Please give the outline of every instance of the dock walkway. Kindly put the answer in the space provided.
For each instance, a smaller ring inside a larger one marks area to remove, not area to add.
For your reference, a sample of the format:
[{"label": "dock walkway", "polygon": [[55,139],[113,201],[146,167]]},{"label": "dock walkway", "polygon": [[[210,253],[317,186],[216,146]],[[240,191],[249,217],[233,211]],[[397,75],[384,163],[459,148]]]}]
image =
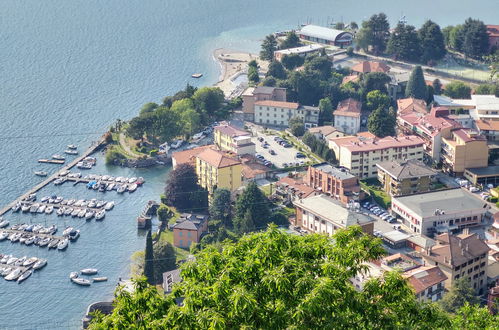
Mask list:
[{"label": "dock walkway", "polygon": [[62,167],[56,172],[44,180],[10,203],[0,210],[0,216],[2,216],[8,212],[17,202],[26,199],[30,195],[37,192],[49,184],[57,178],[61,172],[70,170],[72,168],[85,158],[91,155],[105,143],[104,136],[102,136],[97,142],[93,142],[91,146],[84,152],[66,165]]}]

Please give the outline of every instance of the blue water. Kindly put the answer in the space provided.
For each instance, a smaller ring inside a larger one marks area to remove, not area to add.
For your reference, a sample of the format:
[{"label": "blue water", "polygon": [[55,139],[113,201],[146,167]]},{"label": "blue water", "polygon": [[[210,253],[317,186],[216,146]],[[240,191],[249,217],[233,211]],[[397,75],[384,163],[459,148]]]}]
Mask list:
[{"label": "blue water", "polygon": [[[382,10],[388,14],[392,24],[404,13],[410,24],[420,25],[428,17],[443,25],[460,23],[470,15],[497,25],[498,0],[469,1],[367,1],[297,1],[169,0],[1,0],[0,5],[0,172],[1,184],[0,205],[8,203],[41,179],[32,176],[35,169],[56,170],[54,166],[37,164],[35,159],[62,152],[66,144],[73,143],[85,148],[117,119],[128,119],[135,115],[142,104],[149,101],[157,101],[190,83],[196,85],[208,85],[218,80],[219,68],[212,58],[212,51],[220,47],[257,52],[262,36],[277,30],[289,29],[307,21],[322,25],[340,19],[359,22],[374,13]],[[86,306],[91,302],[111,297],[117,278],[128,276],[130,254],[144,246],[144,237],[135,229],[135,218],[149,199],[156,198],[161,193],[168,169],[134,170],[105,167],[101,157],[94,172],[146,177],[146,185],[135,193],[119,196],[115,193],[105,193],[105,199],[117,201],[117,205],[102,223],[58,218],[54,216],[7,216],[12,221],[57,223],[61,227],[66,223],[78,226],[82,233],[81,239],[64,253],[0,241],[0,253],[48,257],[48,266],[20,285],[0,280],[0,328],[18,329],[49,328],[77,328]],[[111,281],[86,288],[75,287],[68,280],[68,273],[85,267],[96,267]],[[99,193],[66,184],[61,187],[48,186],[40,195],[55,193],[69,197],[98,197]],[[198,80],[190,79],[192,72],[204,72],[204,77]]]}]

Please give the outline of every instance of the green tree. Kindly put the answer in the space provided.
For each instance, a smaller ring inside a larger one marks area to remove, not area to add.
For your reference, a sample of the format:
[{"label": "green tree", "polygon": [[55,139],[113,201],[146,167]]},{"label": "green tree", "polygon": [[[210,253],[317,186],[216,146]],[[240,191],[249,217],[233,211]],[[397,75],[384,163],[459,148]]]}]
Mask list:
[{"label": "green tree", "polygon": [[180,211],[185,211],[194,210],[199,212],[207,208],[208,204],[207,197],[207,192],[199,186],[196,172],[193,166],[189,164],[180,164],[170,172],[166,183],[165,194],[165,201],[167,205],[176,207]]},{"label": "green tree", "polygon": [[159,221],[164,222],[168,222],[169,220],[173,215],[173,213],[167,205],[161,204],[158,209],[157,212],[157,214]]},{"label": "green tree", "polygon": [[157,137],[161,142],[168,142],[182,134],[182,130],[180,114],[172,109],[161,106],[160,105],[155,112],[156,117],[152,125],[151,129],[152,131],[149,135]]},{"label": "green tree", "polygon": [[137,140],[142,140],[147,133],[152,134],[152,128],[157,119],[157,115],[153,112],[146,112],[136,117],[132,118],[126,130],[125,134],[130,137]]},{"label": "green tree", "polygon": [[235,216],[234,227],[240,233],[241,223],[244,219],[248,210],[250,210],[250,214],[256,228],[261,228],[265,227],[269,220],[270,214],[269,208],[270,204],[268,200],[261,190],[260,190],[255,182],[249,182],[241,195],[237,198],[235,208]]},{"label": "green tree", "polygon": [[322,153],[322,158],[328,162],[332,164],[334,164],[337,162],[335,154],[333,150],[328,148],[325,148],[323,154]]},{"label": "green tree", "polygon": [[248,81],[252,83],[257,84],[260,80],[257,66],[253,66],[249,65],[248,68]]},{"label": "green tree", "polygon": [[336,24],[335,22],[334,29],[339,30],[343,30],[345,28],[345,24],[342,22],[337,22]]},{"label": "green tree", "polygon": [[149,230],[146,237],[145,259],[144,274],[145,278],[146,277],[149,284],[154,285],[155,283],[154,268],[154,264],[153,245],[152,240],[151,231]]},{"label": "green tree", "polygon": [[391,54],[396,60],[415,61],[419,61],[421,54],[421,43],[417,32],[414,26],[399,23],[391,34],[389,40],[387,44],[387,53]]},{"label": "green tree", "polygon": [[231,195],[230,190],[220,188],[215,190],[212,201],[209,211],[212,219],[220,220],[223,225],[228,228],[232,228],[232,214]]},{"label": "green tree", "polygon": [[358,28],[358,24],[354,21],[352,21],[349,25],[350,29],[355,30],[359,29]]},{"label": "green tree", "polygon": [[142,106],[141,111],[140,109],[139,115],[144,115],[142,114],[150,113],[154,112],[154,111],[159,105],[153,102],[149,102]]},{"label": "green tree", "polygon": [[450,47],[455,50],[460,51],[461,51],[464,43],[464,26],[462,25],[456,25],[450,30],[449,39]]},{"label": "green tree", "polygon": [[300,45],[300,40],[298,36],[295,32],[296,31],[291,31],[287,33],[286,37],[280,44],[280,49],[285,49],[297,47]]},{"label": "green tree", "polygon": [[432,60],[434,61],[442,59],[445,56],[446,52],[444,37],[441,30],[439,25],[428,19],[422,26],[418,32],[421,43],[422,54],[421,59],[422,63],[427,63]]},{"label": "green tree", "polygon": [[452,319],[452,329],[485,329],[490,330],[497,329],[499,322],[499,314],[492,315],[486,307],[479,307],[479,305],[470,305],[469,303],[465,303],[464,306],[459,309],[456,314]]},{"label": "green tree", "polygon": [[433,88],[435,96],[436,95],[440,95],[442,92],[442,84],[438,78],[436,78],[432,83]]},{"label": "green tree", "polygon": [[266,77],[273,77],[277,79],[286,79],[287,75],[285,70],[281,62],[277,61],[272,61],[269,65],[267,73],[266,72]]},{"label": "green tree", "polygon": [[489,46],[487,30],[485,25],[482,21],[469,18],[465,22],[463,26],[463,31],[464,37],[462,47],[462,51],[466,56],[474,58],[480,58],[483,56],[488,54]]},{"label": "green tree", "polygon": [[412,97],[418,99],[427,100],[427,90],[423,72],[421,66],[416,66],[411,73],[409,80],[406,87],[405,94],[406,97]]},{"label": "green tree", "polygon": [[445,86],[444,94],[449,97],[457,99],[470,99],[471,97],[471,88],[467,85],[462,82],[458,81],[453,81]]},{"label": "green tree", "polygon": [[326,80],[330,78],[332,71],[332,64],[330,60],[329,60],[327,56],[311,56],[306,59],[305,65],[305,69],[310,72],[315,72],[319,75],[319,79]]},{"label": "green tree", "polygon": [[331,100],[327,97],[322,99],[319,102],[320,115],[319,116],[319,126],[323,125],[328,122],[331,123],[333,120],[333,106]]},{"label": "green tree", "polygon": [[378,108],[371,113],[368,118],[368,131],[378,137],[382,138],[388,136],[394,136],[396,132],[395,131],[396,118],[392,115],[384,108]]},{"label": "green tree", "polygon": [[389,94],[386,85],[392,80],[387,74],[380,72],[371,72],[363,75],[361,83],[364,97],[366,97],[369,92],[374,90],[378,90],[385,94]]},{"label": "green tree", "polygon": [[253,231],[256,229],[255,224],[255,220],[253,216],[252,211],[251,209],[248,209],[245,214],[243,218],[238,218],[236,224],[236,228],[238,233],[241,234],[248,233]]},{"label": "green tree", "polygon": [[480,95],[494,95],[499,96],[499,85],[493,84],[481,84],[475,88],[475,94]]},{"label": "green tree", "polygon": [[[162,238],[156,242],[153,246],[154,266],[154,276],[156,284],[161,284],[163,281],[163,273],[172,270],[176,268],[176,257],[175,250],[172,244],[167,241],[166,239]],[[146,261],[147,263],[147,256]]]},{"label": "green tree", "polygon": [[302,119],[298,117],[293,117],[288,122],[290,130],[293,135],[298,137],[303,136],[303,135],[305,132],[305,128],[304,123]]},{"label": "green tree", "polygon": [[376,55],[381,54],[385,51],[388,40],[390,35],[389,30],[390,27],[388,22],[387,17],[384,13],[380,13],[371,16],[369,20],[362,23],[362,27],[356,37],[358,43],[360,47],[367,51],[370,46]]},{"label": "green tree", "polygon": [[367,100],[367,106],[370,111],[372,111],[379,108],[384,108],[384,109],[388,108],[391,102],[390,97],[386,94],[385,94],[378,90],[375,90],[368,93],[366,98]]},{"label": "green tree", "polygon": [[263,60],[272,61],[274,57],[274,51],[277,50],[277,41],[276,37],[272,34],[266,36],[261,46],[260,58]]},{"label": "green tree", "polygon": [[304,63],[304,58],[297,54],[292,54],[290,55],[284,55],[281,60],[282,63],[285,68],[289,70],[292,70],[303,65]]},{"label": "green tree", "polygon": [[489,66],[490,70],[490,80],[498,80],[499,78],[499,50],[495,50],[497,51],[495,53],[485,57],[486,62],[491,66]]},{"label": "green tree", "polygon": [[434,90],[432,85],[428,85],[427,87],[426,85],[427,91],[427,99],[425,100],[427,104],[431,104],[434,100]]},{"label": "green tree", "polygon": [[222,106],[225,98],[222,90],[218,87],[204,87],[195,91],[192,98],[197,108],[205,112],[210,118],[214,118],[216,113]]},{"label": "green tree", "polygon": [[272,76],[268,76],[270,77],[266,77],[260,84],[262,86],[275,87],[277,84],[277,80]]},{"label": "green tree", "polygon": [[441,31],[443,35],[445,47],[452,48],[451,41],[451,33],[454,28],[454,26],[447,26],[441,30]]},{"label": "green tree", "polygon": [[450,291],[445,294],[440,302],[441,307],[446,311],[450,313],[455,313],[463,306],[467,303],[472,304],[479,304],[479,298],[475,294],[474,290],[471,286],[469,278],[465,277],[462,277],[454,281]]}]

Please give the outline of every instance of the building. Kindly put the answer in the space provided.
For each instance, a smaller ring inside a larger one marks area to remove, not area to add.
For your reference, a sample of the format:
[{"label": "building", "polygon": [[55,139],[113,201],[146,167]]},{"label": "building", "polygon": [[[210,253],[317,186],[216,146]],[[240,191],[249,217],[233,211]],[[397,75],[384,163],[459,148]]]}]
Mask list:
[{"label": "building", "polygon": [[499,311],[499,285],[489,289],[487,300],[487,306],[489,310],[490,313],[496,315]]},{"label": "building", "polygon": [[485,120],[476,120],[475,123],[478,133],[486,137],[487,141],[492,142],[499,141],[499,121]]},{"label": "building", "polygon": [[289,203],[297,199],[302,199],[315,194],[315,189],[306,184],[303,180],[303,177],[293,177],[285,176],[275,183],[276,193],[281,196],[283,196],[285,200],[285,204]]},{"label": "building", "polygon": [[469,168],[464,171],[464,178],[468,180],[472,185],[477,186],[481,185],[485,187],[490,184],[495,186],[499,186],[499,166],[487,166],[489,167],[473,168]]},{"label": "building", "polygon": [[488,152],[487,141],[485,137],[477,133],[479,132],[469,129],[458,129],[451,131],[450,138],[442,138],[441,160],[443,170],[455,175],[462,175],[467,168],[473,168],[488,167]]},{"label": "building", "polygon": [[242,186],[242,162],[232,154],[208,148],[196,156],[196,173],[199,179],[199,183],[203,188],[207,189],[210,195],[218,188],[223,188],[233,191]]},{"label": "building", "polygon": [[189,248],[192,243],[197,243],[200,241],[202,234],[208,231],[208,216],[200,214],[190,214],[184,213],[180,217],[173,226],[174,246],[181,248]]},{"label": "building", "polygon": [[388,73],[390,71],[390,67],[384,63],[383,62],[367,61],[363,61],[351,67],[353,72],[359,75],[360,74],[364,74],[374,72]]},{"label": "building", "polygon": [[423,160],[423,140],[417,136],[374,138],[359,136],[334,139],[330,139],[330,146],[335,152],[339,165],[349,169],[352,174],[362,179],[377,177],[377,169],[376,164],[384,161],[407,160]]},{"label": "building", "polygon": [[292,55],[298,55],[302,57],[305,57],[309,55],[315,54],[319,54],[325,47],[322,45],[315,44],[311,44],[309,45],[293,48],[285,49],[274,51],[274,56],[275,60],[280,61],[281,61],[284,56],[287,55],[287,56]]},{"label": "building", "polygon": [[259,86],[257,87],[248,87],[242,95],[243,103],[242,107],[244,118],[244,120],[254,122],[254,103],[258,101],[267,100],[286,102],[286,88],[271,87],[263,86]]},{"label": "building", "polygon": [[454,99],[441,95],[434,95],[434,101],[441,106],[447,107],[452,110],[460,112],[464,111],[468,111],[471,116],[476,120],[499,120],[499,98],[494,95],[471,95],[471,99]]},{"label": "building", "polygon": [[477,295],[481,295],[486,292],[487,284],[487,258],[489,247],[475,234],[470,234],[466,231],[462,234],[455,236],[448,233],[442,234],[436,237],[437,244],[431,248],[428,252],[421,255],[426,264],[439,267],[447,277],[445,284],[445,288],[449,290],[456,279],[462,278],[468,278]]},{"label": "building", "polygon": [[349,32],[338,30],[320,26],[314,25],[305,25],[297,34],[301,39],[322,44],[338,46],[342,48],[345,46],[351,45],[353,40],[353,34]]},{"label": "building", "polygon": [[252,155],[246,154],[239,157],[242,163],[242,170],[241,175],[242,173],[243,184],[248,182],[267,178],[271,172],[270,168],[262,164]]},{"label": "building", "polygon": [[486,202],[465,190],[459,189],[442,190],[431,192],[405,196],[399,196],[392,198],[392,212],[402,219],[404,225],[414,232],[423,235],[432,236],[436,233],[443,233],[449,231],[456,232],[464,228],[480,224],[489,207]]},{"label": "building", "polygon": [[499,25],[486,25],[487,32],[489,40],[489,48],[491,51],[499,49]]},{"label": "building", "polygon": [[325,163],[313,165],[308,168],[305,180],[306,184],[316,190],[338,200],[345,205],[351,201],[358,200],[361,192],[359,182],[357,177],[351,174],[345,169],[336,168],[329,164]]},{"label": "building", "polygon": [[378,171],[378,179],[387,193],[394,196],[406,195],[430,191],[432,179],[436,172],[419,161],[415,160],[403,161],[403,160],[378,163],[377,165]]},{"label": "building", "polygon": [[174,169],[179,165],[182,164],[190,164],[195,167],[196,165],[196,156],[202,152],[207,149],[214,148],[216,147],[213,145],[204,145],[206,146],[202,146],[187,150],[175,152],[172,153],[172,165]]},{"label": "building", "polygon": [[162,284],[165,295],[171,293],[173,289],[173,285],[182,281],[180,268],[178,268],[171,271],[165,272],[161,275],[163,275],[163,282]]},{"label": "building", "polygon": [[374,226],[374,220],[369,215],[348,209],[343,206],[337,201],[325,195],[318,195],[314,196],[310,196],[306,198],[293,201],[296,211],[296,225],[310,232],[324,233],[331,235],[337,230],[347,228],[354,225],[360,225],[363,232],[372,235]]},{"label": "building", "polygon": [[253,155],[255,154],[255,144],[251,140],[251,133],[248,132],[227,124],[222,125],[214,127],[214,141],[217,146],[223,151],[228,151],[238,155],[248,154]]},{"label": "building", "polygon": [[418,113],[423,115],[427,115],[428,111],[426,107],[427,106],[425,101],[420,99],[416,99],[411,97],[410,98],[398,99],[397,102],[397,115],[401,116],[414,113]]},{"label": "building", "polygon": [[389,95],[391,99],[396,100],[400,98],[405,98],[405,90],[410,77],[411,71],[405,71],[403,72],[392,72],[388,73],[389,77],[390,77],[390,81],[387,85],[388,96]]},{"label": "building", "polygon": [[361,78],[357,75],[347,75],[349,76],[345,76],[342,80],[342,85],[346,84],[350,82],[358,82],[360,79]]},{"label": "building", "polygon": [[304,106],[299,105],[298,103],[266,100],[264,101],[255,101],[254,118],[255,123],[272,126],[285,127],[289,127],[289,119],[296,117],[301,118],[304,122],[306,128],[314,127],[318,125],[320,110],[318,107]]},{"label": "building", "polygon": [[332,126],[328,125],[324,126],[311,127],[308,130],[309,133],[314,135],[317,139],[321,139],[326,141],[330,139],[331,138],[337,138],[346,136],[346,134]]},{"label": "building", "polygon": [[445,282],[448,278],[440,268],[436,266],[423,266],[404,272],[402,277],[406,278],[410,286],[414,289],[417,299],[421,302],[425,301],[434,302],[441,299],[445,289]]},{"label": "building", "polygon": [[342,101],[338,104],[337,110],[333,112],[334,118],[334,127],[343,132],[347,134],[355,134],[360,131],[361,115],[361,111],[362,103],[352,98],[347,99]]}]

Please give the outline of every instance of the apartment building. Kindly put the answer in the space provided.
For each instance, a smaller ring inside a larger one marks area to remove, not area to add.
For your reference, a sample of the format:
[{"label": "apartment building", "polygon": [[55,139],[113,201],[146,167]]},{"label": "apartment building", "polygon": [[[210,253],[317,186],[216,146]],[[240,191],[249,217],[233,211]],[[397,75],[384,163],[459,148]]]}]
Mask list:
[{"label": "apartment building", "polygon": [[224,188],[233,191],[242,186],[242,162],[233,154],[209,148],[205,150],[196,156],[196,172],[199,180],[199,184],[204,188],[207,189],[210,195],[218,188]]},{"label": "apartment building", "polygon": [[296,117],[303,120],[306,128],[314,127],[318,125],[320,110],[318,107],[306,106],[302,106],[297,103],[292,102],[288,102],[265,100],[267,101],[256,101],[254,104],[254,122],[263,125],[283,127],[289,127],[289,119]]},{"label": "apartment building", "polygon": [[433,266],[437,265],[444,273],[447,277],[445,284],[446,289],[450,289],[455,280],[462,278],[467,278],[478,296],[485,293],[487,288],[487,263],[489,247],[475,234],[471,234],[465,230],[462,234],[455,236],[446,232],[436,237],[437,245],[434,246],[425,253],[420,254],[427,264]]},{"label": "apartment building", "polygon": [[253,155],[255,154],[255,144],[251,140],[251,133],[248,132],[227,124],[223,124],[215,127],[214,130],[214,141],[217,146],[223,151],[228,151],[238,155],[248,154]]},{"label": "apartment building", "polygon": [[435,234],[449,232],[456,232],[467,227],[479,225],[487,212],[489,207],[485,201],[463,189],[455,189],[443,190],[404,196],[392,197],[392,211],[397,217],[401,218],[404,225],[414,232],[431,237]]},{"label": "apartment building", "polygon": [[314,189],[342,202],[340,203],[347,204],[353,200],[359,200],[359,198],[361,191],[358,178],[350,173],[345,169],[336,168],[327,163],[322,163],[310,166],[309,167],[305,179],[305,183]]},{"label": "apartment building", "polygon": [[255,102],[265,100],[269,100],[286,102],[286,88],[273,87],[261,86],[256,87],[250,87],[244,91],[242,95],[243,103],[242,107],[244,119],[248,121],[254,121],[254,107]]},{"label": "apartment building", "polygon": [[342,101],[338,104],[337,110],[333,111],[334,119],[334,127],[343,132],[347,134],[355,134],[360,131],[361,117],[361,109],[362,103],[352,98],[347,99]]},{"label": "apartment building", "polygon": [[328,196],[324,195],[315,195],[303,199],[299,199],[292,201],[296,211],[296,225],[310,232],[324,233],[331,235],[337,230],[347,228],[354,225],[359,225],[364,233],[372,235],[374,226],[374,219],[367,214],[365,214],[345,208],[339,201],[335,200]]},{"label": "apartment building", "polygon": [[406,195],[430,191],[432,179],[436,172],[419,161],[415,160],[403,161],[403,160],[378,163],[377,165],[378,171],[378,179],[386,192],[392,196]]},{"label": "apartment building", "polygon": [[467,168],[473,168],[488,167],[488,150],[486,138],[478,133],[477,131],[469,129],[458,129],[451,131],[450,138],[442,138],[441,158],[443,170],[455,175],[461,176]]},{"label": "apartment building", "polygon": [[476,120],[475,123],[476,128],[479,134],[485,136],[485,137],[490,144],[490,142],[494,143],[495,141],[499,141],[499,121],[483,120]]},{"label": "apartment building", "polygon": [[363,179],[377,177],[378,174],[376,164],[384,161],[407,160],[423,160],[423,146],[424,142],[419,136],[410,136],[374,138],[359,136],[334,139],[330,140],[330,147],[334,150],[340,165],[349,169],[352,174]]},{"label": "apartment building", "polygon": [[443,95],[435,95],[434,100],[438,105],[443,106],[455,111],[460,110],[462,113],[462,110],[468,111],[471,116],[476,120],[499,120],[499,98],[494,95],[471,95],[471,99],[453,99]]}]

